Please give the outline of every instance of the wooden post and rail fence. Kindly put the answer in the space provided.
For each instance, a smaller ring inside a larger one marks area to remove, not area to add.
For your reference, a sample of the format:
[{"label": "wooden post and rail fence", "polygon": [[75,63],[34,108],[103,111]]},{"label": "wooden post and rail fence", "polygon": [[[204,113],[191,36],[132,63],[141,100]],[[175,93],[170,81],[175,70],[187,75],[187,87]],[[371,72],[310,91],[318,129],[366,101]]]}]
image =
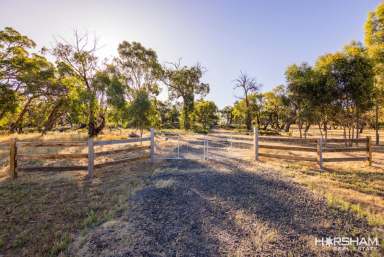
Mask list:
[{"label": "wooden post and rail fence", "polygon": [[[372,140],[370,136],[363,138],[347,140],[354,143],[364,143],[364,146],[350,147],[328,147],[327,144],[338,143],[345,143],[345,139],[337,138],[333,138],[327,139],[326,144],[324,142],[322,138],[316,139],[311,138],[309,139],[294,138],[282,137],[260,136],[257,129],[255,127],[254,132],[253,146],[254,144],[254,158],[257,162],[260,157],[264,157],[280,159],[304,161],[317,162],[321,171],[323,170],[323,164],[326,162],[337,162],[360,161],[368,161],[369,165],[372,166]],[[312,157],[289,155],[266,153],[260,153],[260,149],[277,150],[307,152],[312,152],[317,154],[317,157]],[[334,158],[330,157],[324,158],[323,153],[349,153],[351,152],[365,152],[367,156],[355,157],[338,157]],[[290,145],[284,145],[260,144],[262,141],[267,142],[279,143],[298,144],[294,146]]]},{"label": "wooden post and rail fence", "polygon": [[[93,177],[95,168],[99,168],[114,164],[137,160],[150,158],[151,162],[155,160],[155,133],[153,128],[151,128],[149,137],[102,141],[95,141],[92,137],[85,141],[74,141],[54,142],[50,141],[42,142],[33,142],[17,141],[14,137],[7,144],[1,143],[0,148],[9,148],[9,175],[13,178],[17,178],[17,171],[44,171],[87,170],[89,177]],[[305,139],[274,136],[260,136],[258,131],[255,127],[253,138],[253,155],[256,162],[262,157],[291,160],[317,162],[322,172],[324,162],[368,161],[369,165],[372,165],[372,141],[370,136],[363,138],[348,140],[352,143],[364,143],[364,146],[344,147],[330,147],[329,144],[345,143],[345,139],[337,138],[333,138],[327,139],[326,144],[321,138],[317,139],[313,138]],[[17,160],[51,160],[53,159],[87,159],[87,166],[58,166],[50,167],[46,166],[34,167],[18,167]],[[18,150],[24,147],[82,147],[87,148],[87,153],[55,154],[21,154]],[[108,161],[103,163],[95,164],[95,159],[101,156],[140,151],[149,150],[149,154],[137,157]],[[139,143],[149,141],[149,146],[138,146],[121,148],[107,151],[95,151],[95,147],[116,144]],[[316,153],[316,157],[269,153],[265,152],[260,152],[260,149],[305,152]],[[349,153],[351,152],[365,152],[366,156],[356,157],[350,157],[324,158],[324,153]],[[260,142],[284,143],[289,145],[261,144]],[[205,140],[204,143],[204,150],[207,146]],[[206,159],[206,152],[204,152],[204,159]],[[232,145],[232,139],[230,144]]]},{"label": "wooden post and rail fence", "polygon": [[[88,170],[88,176],[92,178],[94,174],[94,169],[104,167],[109,165],[150,158],[152,162],[154,159],[155,147],[154,149],[155,138],[154,129],[151,128],[149,137],[102,141],[96,141],[92,138],[90,138],[86,141],[70,141],[58,142],[54,141],[40,142],[33,142],[17,141],[16,138],[12,138],[8,144],[0,144],[0,148],[9,148],[9,176],[16,179],[18,171],[57,171],[80,170]],[[22,167],[18,167],[17,162],[20,160],[53,160],[72,159],[87,159],[87,166],[60,166]],[[87,148],[87,153],[55,154],[19,154],[17,150],[24,147],[82,147]],[[95,165],[95,158],[102,156],[111,155],[119,153],[124,153],[140,151],[144,151],[145,150],[149,150],[149,154],[143,155],[136,157],[109,161]],[[151,143],[145,146],[141,145],[127,148],[128,147],[104,151],[99,151],[95,152],[95,147],[100,146],[119,144],[138,143],[146,142],[147,141]]]}]

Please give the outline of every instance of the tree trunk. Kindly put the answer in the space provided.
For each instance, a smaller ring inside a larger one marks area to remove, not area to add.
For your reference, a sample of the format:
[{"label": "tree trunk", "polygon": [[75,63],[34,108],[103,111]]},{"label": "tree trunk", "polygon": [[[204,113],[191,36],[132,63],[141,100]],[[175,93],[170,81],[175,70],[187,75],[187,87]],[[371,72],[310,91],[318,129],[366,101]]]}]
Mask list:
[{"label": "tree trunk", "polygon": [[60,116],[60,112],[59,112],[61,107],[64,102],[62,100],[58,100],[58,101],[53,108],[48,117],[48,119],[44,126],[42,133],[42,134],[46,134],[46,132],[52,129],[56,121],[59,117]]},{"label": "tree trunk", "polygon": [[379,105],[377,100],[376,99],[375,112],[375,137],[376,145],[379,145],[379,140],[380,142],[379,135]]},{"label": "tree trunk", "polygon": [[260,118],[260,113],[257,113],[256,120],[257,118],[257,128],[260,129],[260,121],[261,123]]},{"label": "tree trunk", "polygon": [[95,103],[95,97],[96,96],[92,95],[89,104],[89,112],[88,129],[88,136],[91,137],[95,136],[95,119],[94,115]]},{"label": "tree trunk", "polygon": [[299,119],[298,127],[299,129],[300,138],[302,138],[302,121]]},{"label": "tree trunk", "polygon": [[347,146],[346,130],[346,126],[344,124],[343,126],[343,135],[345,142],[345,146]]},{"label": "tree trunk", "polygon": [[292,113],[291,114],[291,115],[286,122],[285,127],[285,132],[289,132],[291,124],[295,122],[296,118],[296,114]]},{"label": "tree trunk", "polygon": [[252,121],[250,113],[248,109],[249,109],[247,106],[246,117],[246,126],[248,131],[250,131],[252,128]]},{"label": "tree trunk", "polygon": [[308,121],[308,123],[306,125],[304,133],[305,140],[307,137],[307,136],[309,129],[311,125]]},{"label": "tree trunk", "polygon": [[185,130],[189,130],[190,128],[189,112],[189,109],[186,103],[184,103],[183,108],[183,112],[184,118],[183,123],[183,127]]},{"label": "tree trunk", "polygon": [[[20,112],[16,121],[10,125],[10,132],[15,132],[17,128],[21,125],[20,122],[21,122],[31,103],[33,99],[32,97],[28,99],[28,100],[24,106],[21,112]],[[21,131],[20,129],[19,127],[19,131]]]},{"label": "tree trunk", "polygon": [[[356,112],[356,139],[360,138],[359,137],[359,114],[357,110]],[[358,144],[356,140],[356,144],[355,142],[356,146]]]},{"label": "tree trunk", "polygon": [[323,132],[321,127],[321,123],[319,120],[318,125],[319,130],[322,140],[324,137],[323,136]]},{"label": "tree trunk", "polygon": [[104,115],[100,115],[100,117],[101,121],[99,123],[97,127],[95,127],[94,131],[94,135],[96,136],[101,133],[102,129],[103,130],[105,126],[105,119]]}]

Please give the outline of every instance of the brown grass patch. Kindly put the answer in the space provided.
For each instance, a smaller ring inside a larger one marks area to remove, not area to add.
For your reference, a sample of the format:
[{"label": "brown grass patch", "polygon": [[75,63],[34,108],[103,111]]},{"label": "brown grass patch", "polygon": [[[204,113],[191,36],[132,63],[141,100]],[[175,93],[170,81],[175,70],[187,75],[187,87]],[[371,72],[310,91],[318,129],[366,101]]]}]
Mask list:
[{"label": "brown grass patch", "polygon": [[128,166],[113,166],[97,171],[94,180],[85,179],[85,172],[37,173],[21,174],[17,180],[6,180],[0,181],[0,240],[0,252],[6,256],[57,256],[61,254],[65,255],[68,246],[80,231],[85,231],[108,220],[113,218],[121,212],[127,205],[127,199],[135,191],[144,185],[146,176],[151,173],[151,166],[145,162],[141,162]]}]

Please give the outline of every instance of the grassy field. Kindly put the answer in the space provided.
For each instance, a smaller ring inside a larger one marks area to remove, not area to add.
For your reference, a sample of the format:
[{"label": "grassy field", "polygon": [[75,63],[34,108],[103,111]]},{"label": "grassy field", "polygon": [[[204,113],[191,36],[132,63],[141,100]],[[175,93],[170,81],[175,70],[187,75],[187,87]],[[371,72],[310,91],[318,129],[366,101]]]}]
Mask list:
[{"label": "grassy field", "polygon": [[[56,256],[60,254],[65,255],[68,246],[79,233],[84,234],[89,230],[102,223],[120,215],[121,211],[127,208],[128,200],[130,195],[144,186],[154,167],[147,162],[140,162],[132,164],[101,169],[96,172],[96,178],[91,181],[85,178],[86,172],[68,172],[54,173],[50,172],[22,173],[17,180],[13,181],[7,179],[4,166],[0,172],[0,254],[7,256]],[[313,163],[275,160],[267,158],[262,158],[260,163],[255,163],[255,169],[259,164],[268,169],[275,170],[327,199],[328,206],[353,213],[359,217],[365,219],[372,228],[372,233],[379,236],[383,243],[384,235],[384,152],[375,152],[373,156],[373,166],[368,166],[367,162],[335,163],[326,163],[324,172],[319,172],[317,165]],[[18,135],[19,140],[86,140],[86,132],[50,133],[44,136],[37,134],[28,134]],[[128,130],[112,131],[100,136],[96,140],[127,138],[132,131]],[[63,149],[55,148],[48,150],[43,148],[38,150],[45,153],[58,152],[62,153],[87,151],[85,149]],[[245,158],[251,159],[251,152],[246,149],[235,152]],[[1,136],[0,141],[5,141],[15,135]],[[37,150],[32,148],[24,150],[35,155]],[[5,149],[3,156],[7,159],[8,153]],[[317,136],[315,130],[311,136]],[[27,165],[42,163],[34,162]]]},{"label": "grassy field", "polygon": [[119,215],[120,211],[125,209],[128,203],[127,199],[135,191],[141,188],[145,183],[145,179],[151,172],[151,166],[144,162],[140,162],[129,166],[115,166],[111,169],[98,170],[93,181],[85,178],[86,172],[39,173],[21,174],[17,180],[12,181],[4,179],[0,182],[0,252],[6,256],[52,256],[65,255],[68,246],[75,236]]}]

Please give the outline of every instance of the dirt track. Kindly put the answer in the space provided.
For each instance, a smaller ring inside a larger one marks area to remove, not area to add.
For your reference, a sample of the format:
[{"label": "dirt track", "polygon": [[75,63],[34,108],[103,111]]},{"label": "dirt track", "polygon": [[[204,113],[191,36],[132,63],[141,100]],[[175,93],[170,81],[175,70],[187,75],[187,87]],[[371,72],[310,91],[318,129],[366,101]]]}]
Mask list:
[{"label": "dirt track", "polygon": [[175,160],[162,162],[150,179],[149,185],[135,194],[130,200],[130,208],[117,219],[104,224],[84,238],[78,240],[72,248],[73,255],[80,256],[226,256],[360,256],[362,252],[333,251],[326,247],[315,246],[315,238],[339,236],[367,236],[367,223],[356,218],[351,214],[329,209],[324,199],[317,197],[306,189],[281,176],[276,172],[263,170],[240,160],[223,158],[219,161],[207,161]]}]

